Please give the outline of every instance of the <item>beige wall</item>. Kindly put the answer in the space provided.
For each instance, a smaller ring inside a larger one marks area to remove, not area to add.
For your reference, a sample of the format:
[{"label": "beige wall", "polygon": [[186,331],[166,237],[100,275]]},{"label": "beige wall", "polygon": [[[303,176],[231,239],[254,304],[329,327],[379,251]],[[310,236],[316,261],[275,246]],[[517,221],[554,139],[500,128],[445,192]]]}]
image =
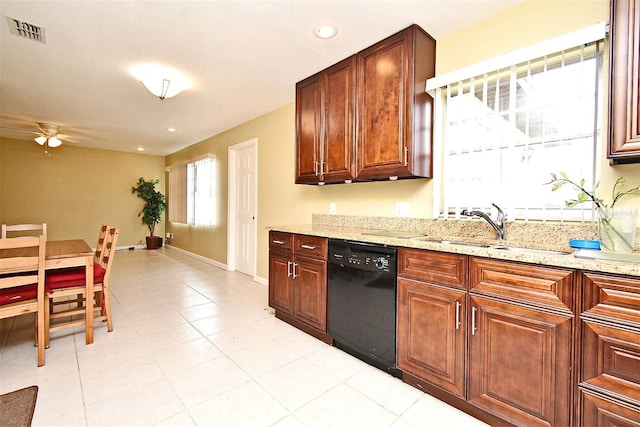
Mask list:
[{"label": "beige wall", "polygon": [[[143,204],[130,190],[140,176],[150,179],[162,179],[160,189],[164,188],[164,157],[76,147],[64,144],[60,147],[48,150],[53,154],[47,157],[42,147],[31,141],[0,139],[0,223],[32,223],[46,222],[48,226],[48,238],[52,240],[75,238],[85,239],[91,246],[95,245],[101,224],[106,223],[120,228],[119,246],[132,246],[144,242],[147,231],[137,215]],[[165,228],[161,223],[156,231],[161,236]]]}]

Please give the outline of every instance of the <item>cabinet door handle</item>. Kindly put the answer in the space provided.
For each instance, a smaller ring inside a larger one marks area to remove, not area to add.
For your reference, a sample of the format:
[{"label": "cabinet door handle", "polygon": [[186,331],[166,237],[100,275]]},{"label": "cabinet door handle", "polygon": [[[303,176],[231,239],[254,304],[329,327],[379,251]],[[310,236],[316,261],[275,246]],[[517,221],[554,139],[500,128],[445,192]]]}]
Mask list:
[{"label": "cabinet door handle", "polygon": [[291,264],[293,264],[293,279],[295,279],[299,276],[296,273],[297,262],[296,264],[295,262]]},{"label": "cabinet door handle", "polygon": [[291,267],[293,263],[291,261],[287,261],[287,277],[291,277],[292,276]]},{"label": "cabinet door handle", "polygon": [[305,249],[314,250],[316,249],[316,246],[315,245],[311,245],[303,244],[302,243],[301,248]]},{"label": "cabinet door handle", "polygon": [[273,240],[272,243],[280,245],[282,245],[286,242],[279,240]]},{"label": "cabinet door handle", "polygon": [[475,335],[476,329],[476,320],[475,322],[476,312],[477,310],[474,306],[472,309],[472,323],[471,327],[472,331],[472,335]]},{"label": "cabinet door handle", "polygon": [[325,173],[324,167],[325,163],[323,159],[321,159],[320,164],[320,174],[322,177]]},{"label": "cabinet door handle", "polygon": [[314,172],[317,177],[319,175],[318,170],[318,165],[319,165],[318,161],[315,161],[314,164]]},{"label": "cabinet door handle", "polygon": [[409,151],[408,147],[405,146],[404,151],[404,166],[408,166],[408,151]]},{"label": "cabinet door handle", "polygon": [[455,314],[456,330],[459,330],[461,325],[460,318],[460,313],[461,303],[458,301],[456,301],[456,310]]}]

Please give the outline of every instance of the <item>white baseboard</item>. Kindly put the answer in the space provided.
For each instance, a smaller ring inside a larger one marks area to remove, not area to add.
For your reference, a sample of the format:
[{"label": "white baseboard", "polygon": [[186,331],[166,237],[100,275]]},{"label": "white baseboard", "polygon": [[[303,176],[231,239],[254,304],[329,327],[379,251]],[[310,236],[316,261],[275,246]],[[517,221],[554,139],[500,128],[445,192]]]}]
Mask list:
[{"label": "white baseboard", "polygon": [[[211,259],[205,257],[198,254],[193,253],[180,248],[175,247],[171,245],[165,244],[164,247],[170,250],[178,252],[219,268],[229,272],[227,265]],[[131,250],[146,249],[146,245],[134,245],[132,246],[127,246],[117,247],[116,250],[123,251],[127,250]],[[268,286],[268,279],[255,275],[254,274],[253,280],[258,283],[263,285]]]},{"label": "white baseboard", "polygon": [[164,245],[167,249],[175,251],[191,257],[197,259],[206,263],[222,269],[228,271],[227,265],[203,256],[185,250],[180,248],[175,247],[171,245]]}]

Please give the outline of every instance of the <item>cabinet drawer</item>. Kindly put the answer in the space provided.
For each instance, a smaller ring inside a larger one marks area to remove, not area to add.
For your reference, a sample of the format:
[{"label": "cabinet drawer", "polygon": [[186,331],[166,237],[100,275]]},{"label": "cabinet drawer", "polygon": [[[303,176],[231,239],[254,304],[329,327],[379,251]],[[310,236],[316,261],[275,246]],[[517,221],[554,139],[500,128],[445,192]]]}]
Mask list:
[{"label": "cabinet drawer", "polygon": [[462,289],[466,289],[466,271],[467,257],[463,255],[452,254],[416,249],[400,248],[398,258],[398,276],[404,278],[434,283],[439,285],[443,284]]},{"label": "cabinet drawer", "polygon": [[327,238],[322,237],[302,235],[296,234],[294,238],[294,242],[293,246],[295,255],[304,256],[326,260],[327,256],[328,241]]},{"label": "cabinet drawer", "polygon": [[293,245],[293,234],[289,233],[280,232],[274,231],[269,231],[269,249],[276,249],[286,251],[292,251]]},{"label": "cabinet drawer", "polygon": [[583,282],[584,302],[583,311],[586,312],[588,317],[594,315],[599,317],[604,316],[612,319],[617,322],[629,323],[636,328],[640,328],[640,279],[630,277],[610,276],[599,274],[585,273]]},{"label": "cabinet drawer", "polygon": [[640,396],[640,332],[634,332],[603,324],[596,323],[586,320],[583,324],[583,338],[584,342],[583,361],[583,370],[582,381],[589,383],[601,381],[617,385],[605,388],[615,389],[622,385],[635,388],[638,399]]},{"label": "cabinet drawer", "polygon": [[573,313],[575,306],[573,298],[573,290],[576,273],[572,270],[513,262],[474,257],[470,258],[470,291],[515,300],[527,304],[541,304],[552,307],[566,313]]}]

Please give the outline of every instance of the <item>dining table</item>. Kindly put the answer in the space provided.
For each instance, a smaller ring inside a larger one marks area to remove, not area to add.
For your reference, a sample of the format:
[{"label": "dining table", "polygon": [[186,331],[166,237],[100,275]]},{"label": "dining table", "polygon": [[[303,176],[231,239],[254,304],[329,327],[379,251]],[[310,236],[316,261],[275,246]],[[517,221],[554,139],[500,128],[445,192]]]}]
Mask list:
[{"label": "dining table", "polygon": [[[71,239],[69,240],[47,240],[45,250],[45,270],[74,267],[85,267],[86,281],[85,296],[85,330],[86,344],[93,344],[94,303],[93,305],[94,279],[94,253],[87,243],[81,239]],[[0,250],[0,258],[20,256],[33,256],[34,248],[26,248],[24,249],[10,249]]]}]

